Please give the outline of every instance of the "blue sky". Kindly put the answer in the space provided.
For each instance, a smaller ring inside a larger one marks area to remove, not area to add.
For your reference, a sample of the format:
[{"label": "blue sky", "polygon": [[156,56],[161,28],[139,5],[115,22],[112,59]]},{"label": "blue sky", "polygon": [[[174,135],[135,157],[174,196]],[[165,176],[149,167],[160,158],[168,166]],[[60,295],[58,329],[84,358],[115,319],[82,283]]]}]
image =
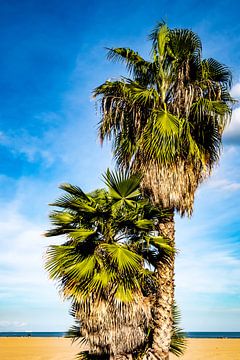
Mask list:
[{"label": "blue sky", "polygon": [[[165,19],[171,27],[190,27],[199,34],[203,42],[204,56],[214,57],[230,66],[234,76],[233,96],[240,99],[240,40],[239,5],[234,1],[140,1],[87,1],[27,0],[17,1],[1,1],[0,80],[0,236],[1,249],[0,258],[0,331],[64,331],[73,322],[68,313],[69,305],[59,298],[57,290],[43,269],[43,256],[48,244],[53,243],[53,239],[46,239],[41,235],[48,227],[48,204],[60,194],[57,187],[62,181],[77,184],[87,191],[101,186],[101,174],[108,166],[112,166],[110,146],[99,147],[96,130],[98,119],[91,93],[92,89],[107,79],[124,74],[124,68],[120,65],[109,63],[106,59],[105,47],[124,46],[134,48],[147,57],[150,47],[147,36],[158,20]],[[182,325],[188,331],[240,331],[240,201],[240,106],[233,111],[233,120],[225,135],[223,156],[211,179],[201,186],[196,195],[195,210],[192,219],[177,219],[176,228],[177,246],[180,250],[176,265],[176,296],[182,311]]]}]

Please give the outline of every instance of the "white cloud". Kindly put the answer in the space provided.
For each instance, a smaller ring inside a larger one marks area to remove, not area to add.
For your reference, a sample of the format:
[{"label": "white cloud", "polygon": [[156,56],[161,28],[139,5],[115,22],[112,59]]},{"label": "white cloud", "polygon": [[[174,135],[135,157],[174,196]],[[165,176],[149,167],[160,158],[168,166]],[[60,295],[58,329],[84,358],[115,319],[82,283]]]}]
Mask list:
[{"label": "white cloud", "polygon": [[2,291],[9,296],[15,297],[16,293],[24,289],[29,293],[30,292],[34,293],[33,289],[41,285],[47,284],[47,278],[43,268],[43,252],[46,245],[46,241],[41,235],[43,228],[27,219],[26,217],[20,214],[17,208],[16,202],[14,202],[5,207],[1,206],[0,214],[1,242],[0,265],[2,270],[0,274],[0,282]]},{"label": "white cloud", "polygon": [[218,249],[215,244],[211,244],[211,242],[202,241],[201,247],[194,243],[194,246],[190,246],[182,248],[182,252],[177,259],[176,268],[176,282],[178,289],[189,293],[218,294],[239,294],[240,263],[240,259],[235,256],[231,251],[224,249]]},{"label": "white cloud", "polygon": [[0,329],[4,330],[3,331],[7,328],[21,328],[26,326],[27,324],[26,322],[18,321],[14,321],[2,320],[4,321],[0,321]]},{"label": "white cloud", "polygon": [[[230,123],[225,130],[223,138],[227,143],[240,144],[240,107],[236,107],[233,111],[232,116],[232,118]],[[231,92],[231,96],[236,99],[240,101],[240,82],[238,82],[232,87]]]},{"label": "white cloud", "polygon": [[225,131],[224,134],[223,138],[227,143],[240,144],[240,107],[237,107],[237,108],[233,110],[231,123],[228,126]]},{"label": "white cloud", "polygon": [[216,179],[210,179],[208,183],[208,186],[211,188],[218,189],[216,190],[223,191],[232,192],[240,190],[240,182],[236,182],[226,179],[218,179],[214,178]]},{"label": "white cloud", "polygon": [[240,97],[240,83],[236,83],[232,88],[230,94],[231,92],[231,96],[236,99],[239,99]]},{"label": "white cloud", "polygon": [[[54,195],[48,194],[49,188],[44,190],[44,186],[36,181],[31,182],[24,179],[18,188],[19,193],[12,194],[14,200],[6,202],[0,202],[0,217],[1,239],[0,266],[0,317],[2,322],[0,325],[6,331],[16,331],[21,324],[21,329],[25,330],[29,327],[36,331],[60,331],[68,328],[72,321],[68,313],[69,304],[62,301],[54,283],[48,279],[48,275],[44,268],[44,255],[48,245],[59,242],[56,238],[50,241],[41,235],[49,226],[47,223],[47,216],[44,222],[43,215],[45,206],[44,201],[45,197],[54,198]],[[45,315],[42,319],[41,315],[44,308]]]},{"label": "white cloud", "polygon": [[25,131],[19,131],[15,134],[4,134],[2,131],[0,134],[0,144],[5,147],[10,151],[16,156],[20,155],[24,155],[26,157],[27,161],[31,163],[37,161],[39,158],[43,160],[46,166],[51,166],[54,160],[55,160],[52,153],[47,149],[47,144],[46,140],[47,134],[41,138],[36,137],[38,136],[33,136]]}]

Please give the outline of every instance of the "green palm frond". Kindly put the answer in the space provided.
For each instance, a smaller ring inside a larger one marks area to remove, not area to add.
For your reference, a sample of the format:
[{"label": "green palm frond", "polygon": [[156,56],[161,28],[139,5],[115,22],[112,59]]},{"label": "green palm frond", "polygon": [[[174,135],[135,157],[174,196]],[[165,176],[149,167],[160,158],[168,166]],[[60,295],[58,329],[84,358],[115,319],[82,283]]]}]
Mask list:
[{"label": "green palm frond", "polygon": [[145,60],[136,52],[131,49],[127,48],[111,48],[113,49],[108,49],[107,59],[119,62],[125,62],[128,70],[131,75],[131,73],[136,77],[141,76],[143,72],[147,73],[150,63]]},{"label": "green palm frond", "polygon": [[135,220],[134,225],[139,229],[146,230],[150,231],[154,229],[154,220],[144,219],[140,219],[136,221]]},{"label": "green palm frond", "polygon": [[141,137],[139,140],[139,146],[145,161],[155,159],[159,162],[170,162],[174,160],[174,156],[178,153],[179,147],[180,132],[181,124],[181,120],[175,116],[167,112],[161,110],[159,111],[155,111],[152,115],[152,121],[147,124]]},{"label": "green palm frond", "polygon": [[80,187],[72,185],[73,184],[65,183],[64,183],[59,186],[59,188],[64,191],[65,191],[70,194],[77,197],[85,200],[89,200],[87,196]]},{"label": "green palm frond", "polygon": [[206,98],[201,98],[196,102],[192,104],[192,108],[193,116],[194,114],[196,118],[198,116],[200,117],[205,115],[208,116],[208,119],[211,120],[215,118],[214,115],[219,116],[225,117],[226,119],[226,114],[232,113],[231,112],[231,110],[229,106],[224,101],[218,100],[210,100]]},{"label": "green palm frond", "polygon": [[66,273],[66,269],[74,263],[82,260],[78,253],[77,255],[74,251],[74,246],[66,245],[53,245],[48,248],[46,255],[46,261],[45,265],[46,269],[49,273],[50,278],[56,280],[62,279],[65,275]]},{"label": "green palm frond", "polygon": [[73,240],[82,241],[83,241],[90,237],[91,236],[96,234],[96,232],[95,230],[91,230],[82,228],[78,228],[80,229],[72,230],[68,233],[68,237]]},{"label": "green palm frond", "polygon": [[73,223],[75,219],[74,215],[68,212],[64,211],[55,211],[51,213],[49,217],[50,217],[51,223],[54,225],[69,225]]},{"label": "green palm frond", "polygon": [[78,206],[76,202],[76,198],[69,194],[64,194],[64,195],[60,197],[54,202],[48,205],[58,207],[70,210],[76,210]]},{"label": "green palm frond", "polygon": [[232,83],[232,74],[229,68],[225,65],[220,63],[216,60],[212,58],[210,58],[202,61],[202,75],[204,80],[207,79],[214,81],[214,82],[224,84],[228,89],[231,87]]},{"label": "green palm frond", "polygon": [[193,59],[194,57],[195,62],[201,56],[202,48],[202,44],[200,39],[198,35],[191,30],[187,29],[174,29],[170,30],[170,44],[171,50],[174,55],[174,60],[177,60],[178,63],[185,62],[187,58]]},{"label": "green palm frond", "polygon": [[[112,172],[108,169],[106,173],[103,176],[105,184],[108,186],[109,192],[112,198],[118,200],[122,200],[126,202],[128,200],[137,200],[140,196],[140,192],[139,188],[141,179],[141,177],[137,175],[130,175],[128,171]],[[128,202],[128,204],[132,204],[130,203]]]},{"label": "green palm frond", "polygon": [[[123,285],[118,285],[115,295],[116,302],[117,301],[125,303],[129,303],[133,301],[134,299],[134,293],[131,288],[129,288]],[[135,289],[136,291],[136,288]]]},{"label": "green palm frond", "polygon": [[183,355],[187,347],[186,336],[185,332],[179,327],[179,324],[181,319],[180,312],[175,303],[173,306],[173,326],[171,342],[170,347],[170,352],[179,357]]},{"label": "green palm frond", "polygon": [[153,50],[156,51],[157,51],[159,39],[159,33],[161,30],[162,29],[164,30],[163,33],[166,33],[166,29],[168,29],[168,28],[165,21],[160,21],[162,22],[158,22],[155,27],[152,31],[149,36],[149,38],[152,42],[153,46]]},{"label": "green palm frond", "polygon": [[130,274],[134,274],[136,271],[141,270],[141,264],[142,260],[141,256],[140,256],[134,252],[127,249],[125,245],[121,244],[104,244],[100,246],[108,253],[110,257],[110,262],[114,265],[112,266],[116,266],[118,271]]},{"label": "green palm frond", "polygon": [[109,60],[122,61],[130,62],[129,63],[129,65],[132,65],[145,62],[144,61],[144,59],[136,52],[129,48],[108,48],[108,54],[107,56]]},{"label": "green palm frond", "polygon": [[169,240],[161,236],[149,236],[149,242],[150,244],[165,250],[170,254],[174,252],[175,252],[175,248],[174,250],[169,244]]},{"label": "green palm frond", "polygon": [[70,279],[74,279],[76,281],[83,279],[90,278],[95,272],[96,268],[98,264],[98,258],[94,253],[93,255],[89,256],[81,261],[72,264],[65,269],[65,273]]},{"label": "green palm frond", "polygon": [[154,87],[149,87],[147,88],[136,81],[128,80],[129,98],[130,101],[131,99],[133,106],[135,103],[139,106],[146,106],[155,107],[158,105],[159,101],[159,95],[157,91]]}]

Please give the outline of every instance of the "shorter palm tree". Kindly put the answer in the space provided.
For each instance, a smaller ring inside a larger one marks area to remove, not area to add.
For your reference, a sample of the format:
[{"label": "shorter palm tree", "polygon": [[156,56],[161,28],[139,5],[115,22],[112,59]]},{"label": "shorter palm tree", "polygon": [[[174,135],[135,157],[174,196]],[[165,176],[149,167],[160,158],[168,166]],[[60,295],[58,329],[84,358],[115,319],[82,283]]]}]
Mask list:
[{"label": "shorter palm tree", "polygon": [[148,200],[143,198],[140,192],[140,177],[126,173],[113,174],[108,171],[104,177],[108,190],[102,189],[86,194],[78,187],[66,183],[59,187],[67,193],[51,205],[61,209],[51,212],[50,218],[54,227],[46,233],[46,237],[64,235],[68,238],[63,244],[50,246],[47,252],[46,266],[51,278],[58,281],[63,295],[72,300],[72,313],[80,325],[76,333],[86,340],[89,352],[91,355],[111,356],[136,353],[146,344],[147,334],[151,325],[152,315],[151,311],[156,287],[155,264],[160,260],[166,263],[172,250],[167,240],[159,236],[156,227],[164,215],[160,208],[152,206]]}]

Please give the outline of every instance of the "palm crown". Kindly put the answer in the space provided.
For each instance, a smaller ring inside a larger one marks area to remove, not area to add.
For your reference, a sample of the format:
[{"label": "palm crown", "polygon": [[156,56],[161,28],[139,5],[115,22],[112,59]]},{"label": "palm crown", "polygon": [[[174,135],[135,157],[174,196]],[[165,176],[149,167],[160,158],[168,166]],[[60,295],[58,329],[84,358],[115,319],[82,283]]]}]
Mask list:
[{"label": "palm crown", "polygon": [[211,171],[215,163],[218,159],[221,147],[221,135],[231,114],[231,105],[234,101],[229,94],[231,83],[231,72],[227,67],[212,59],[202,59],[202,46],[199,37],[190,30],[180,29],[169,29],[166,24],[160,23],[149,37],[152,41],[151,61],[146,61],[136,52],[127,48],[119,48],[109,49],[108,59],[125,62],[126,66],[131,78],[122,78],[116,81],[107,81],[94,90],[94,96],[100,96],[102,117],[99,127],[99,134],[102,141],[106,138],[113,138],[113,148],[115,157],[120,167],[141,171],[143,175],[143,186],[155,203],[160,203],[165,207],[175,208],[183,214],[192,212],[194,193],[198,185]]},{"label": "palm crown", "polygon": [[157,261],[167,261],[172,250],[167,241],[156,232],[156,224],[165,214],[142,197],[139,188],[140,178],[123,172],[115,174],[108,171],[104,177],[108,190],[102,189],[86,194],[78,187],[67,184],[60,186],[66,193],[51,205],[62,209],[53,211],[50,217],[54,227],[46,233],[46,236],[54,236],[63,235],[67,236],[67,240],[64,244],[50,246],[47,253],[46,267],[49,272],[51,278],[58,280],[64,296],[72,300],[74,316],[81,321],[81,335],[87,339],[90,349],[94,353],[116,353],[130,351],[136,348],[144,342],[148,325],[151,318],[151,298],[154,294],[156,280],[154,270]]}]

